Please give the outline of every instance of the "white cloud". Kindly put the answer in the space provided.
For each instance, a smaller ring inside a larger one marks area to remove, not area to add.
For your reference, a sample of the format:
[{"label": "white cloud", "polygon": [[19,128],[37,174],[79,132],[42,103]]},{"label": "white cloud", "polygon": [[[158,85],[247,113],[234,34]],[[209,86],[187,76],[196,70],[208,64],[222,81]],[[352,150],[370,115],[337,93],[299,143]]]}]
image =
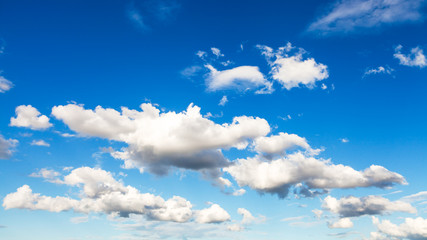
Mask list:
[{"label": "white cloud", "polygon": [[4,93],[4,92],[8,91],[14,86],[13,83],[2,76],[0,76],[0,93]]},{"label": "white cloud", "polygon": [[217,223],[224,222],[230,220],[230,215],[222,208],[217,204],[212,204],[210,207],[202,210],[196,211],[195,216],[195,218],[196,222],[201,223]]},{"label": "white cloud", "polygon": [[373,186],[382,188],[391,186],[395,184],[406,184],[405,179],[400,175],[390,171],[381,166],[373,165],[362,171],[357,171],[348,166],[332,164],[329,160],[317,159],[298,152],[270,161],[266,161],[259,156],[253,158],[241,159],[236,160],[233,165],[222,169],[231,175],[237,182],[241,186],[248,186],[261,193],[269,193],[276,194],[282,198],[286,197],[291,187],[302,187],[303,196],[309,189],[323,189],[321,192],[307,192],[315,195],[328,192],[325,189],[338,188],[372,187]]},{"label": "white cloud", "polygon": [[129,7],[127,14],[128,14],[128,18],[138,27],[141,29],[145,30],[149,29],[145,22],[141,13],[133,6],[130,9]]},{"label": "white cloud", "polygon": [[373,217],[373,221],[374,225],[378,228],[378,232],[371,232],[371,240],[402,239],[419,240],[423,239],[427,239],[427,220],[421,217],[415,218],[405,218],[405,220],[402,224],[398,225],[394,224],[388,220],[384,220],[380,222],[378,218]]},{"label": "white cloud", "polygon": [[322,82],[321,88],[322,90],[326,90],[327,88],[327,86],[323,83]]},{"label": "white cloud", "polygon": [[211,49],[212,52],[217,58],[222,57],[225,55],[221,53],[220,49],[213,47]]},{"label": "white cloud", "polygon": [[366,215],[380,215],[389,213],[394,212],[400,212],[417,213],[416,209],[407,202],[399,201],[391,201],[385,198],[378,196],[371,195],[365,197],[357,198],[359,197],[350,196],[339,199],[333,198],[335,197],[328,196],[323,200],[322,208],[333,213],[338,214],[341,218],[352,217],[356,217]]},{"label": "white cloud", "polygon": [[29,176],[32,177],[44,178],[46,181],[54,183],[62,183],[62,181],[58,179],[61,175],[60,173],[53,170],[52,169],[43,168],[38,171],[39,172],[35,172],[29,175]]},{"label": "white cloud", "polygon": [[242,188],[237,190],[236,190],[231,194],[234,196],[241,196],[245,194],[246,192],[246,190]]},{"label": "white cloud", "polygon": [[322,217],[323,213],[323,211],[319,209],[316,209],[312,210],[312,211],[317,219],[320,219]]},{"label": "white cloud", "polygon": [[99,137],[126,143],[130,145],[121,152],[112,152],[112,156],[123,159],[128,167],[148,168],[149,171],[158,174],[166,174],[171,167],[198,170],[216,170],[229,164],[228,160],[224,158],[220,150],[224,148],[241,147],[247,140],[266,135],[270,131],[270,127],[265,119],[243,116],[234,118],[232,123],[218,124],[202,116],[199,107],[190,104],[187,110],[179,113],[173,112],[160,113],[152,104],[141,104],[142,111],[133,110],[123,107],[121,112],[109,108],[105,109],[99,106],[95,110],[85,109],[81,106],[74,104],[69,104],[65,106],[57,106],[52,109],[52,115],[61,120],[71,129],[81,135]]},{"label": "white cloud", "polygon": [[418,193],[406,196],[401,199],[402,201],[411,202],[416,202],[423,201],[427,199],[427,191],[420,191],[422,192],[418,192]]},{"label": "white cloud", "polygon": [[400,45],[395,48],[394,58],[398,59],[400,64],[401,65],[414,67],[418,67],[422,68],[427,66],[427,61],[422,49],[418,47],[412,48],[410,53],[409,54],[405,54],[401,53],[402,45]]},{"label": "white cloud", "polygon": [[238,208],[237,212],[243,217],[241,223],[244,224],[249,224],[255,221],[256,219],[247,209],[243,208]]},{"label": "white cloud", "polygon": [[338,228],[352,228],[354,226],[352,220],[351,222],[350,218],[342,218],[337,221],[333,223],[328,223],[328,227],[333,229]]},{"label": "white cloud", "polygon": [[228,101],[228,100],[227,96],[223,96],[220,101],[218,105],[220,106],[224,106]]},{"label": "white cloud", "polygon": [[74,224],[80,224],[78,223],[88,222],[89,220],[89,216],[85,215],[87,216],[74,217],[70,219],[70,222]]},{"label": "white cloud", "polygon": [[44,210],[54,212],[59,212],[72,210],[75,212],[87,214],[93,212],[97,213],[114,214],[124,217],[129,217],[129,214],[143,215],[150,220],[180,222],[189,222],[195,215],[197,222],[208,223],[216,223],[229,220],[230,217],[226,211],[216,204],[207,209],[193,211],[191,203],[182,197],[174,196],[167,200],[149,193],[142,193],[132,186],[126,186],[121,182],[114,179],[111,173],[98,168],[81,167],[74,170],[62,180],[56,178],[60,175],[52,170],[42,169],[37,173],[31,174],[35,177],[42,177],[46,179],[57,179],[56,183],[79,187],[81,190],[80,199],[75,199],[60,196],[54,197],[44,196],[38,193],[33,193],[31,188],[27,185],[18,188],[16,192],[8,194],[3,201],[3,206],[6,210],[14,208],[36,210]]},{"label": "white cloud", "polygon": [[181,75],[186,78],[191,78],[196,76],[202,69],[200,66],[194,65],[196,66],[191,66],[186,68],[180,72]]},{"label": "white cloud", "polygon": [[306,150],[314,152],[318,152],[318,151],[311,149],[310,145],[308,144],[306,139],[295,134],[290,134],[281,132],[277,135],[273,135],[266,137],[260,137],[255,139],[254,144],[254,149],[259,152],[262,152],[268,154],[282,154],[288,150],[294,149],[298,147],[302,148]]},{"label": "white cloud", "polygon": [[14,149],[18,143],[18,140],[14,139],[5,139],[1,134],[0,137],[0,159],[9,159],[12,155],[15,150]]},{"label": "white cloud", "polygon": [[261,50],[261,54],[265,56],[271,68],[270,74],[272,78],[281,84],[285,88],[289,90],[296,87],[305,86],[309,88],[313,88],[317,81],[321,81],[329,77],[327,66],[321,63],[317,63],[313,58],[304,59],[303,55],[307,52],[301,48],[296,52],[294,52],[295,46],[294,48],[289,42],[286,46],[282,47],[275,51],[270,47],[262,45],[257,45],[257,48]]},{"label": "white cloud", "polygon": [[308,29],[309,32],[316,32],[322,35],[338,32],[346,33],[353,32],[364,29],[373,28],[400,23],[421,21],[423,17],[421,12],[421,8],[423,4],[424,0],[343,0],[335,2],[327,13],[311,24]]},{"label": "white cloud", "polygon": [[369,68],[365,71],[364,76],[375,74],[386,74],[391,75],[394,70],[394,69],[391,68],[387,66],[386,67],[380,66],[377,68]]},{"label": "white cloud", "polygon": [[349,141],[349,139],[347,138],[340,138],[342,139],[338,139],[343,143],[348,143]]},{"label": "white cloud", "polygon": [[31,145],[40,146],[50,147],[50,144],[46,142],[43,140],[33,140],[31,143]]},{"label": "white cloud", "polygon": [[29,128],[33,130],[41,130],[46,129],[52,126],[53,125],[49,122],[49,118],[47,116],[43,115],[35,108],[30,105],[21,105],[17,107],[16,107],[15,111],[16,113],[16,117],[12,117],[10,120],[10,126],[23,127]]},{"label": "white cloud", "polygon": [[244,226],[238,223],[234,223],[236,224],[231,224],[227,226],[227,229],[234,232],[240,232],[244,230],[245,228]]},{"label": "white cloud", "polygon": [[262,94],[268,94],[273,91],[272,87],[272,83],[268,81],[260,71],[257,66],[241,66],[226,70],[220,71],[216,69],[210,64],[206,64],[205,67],[211,70],[206,79],[206,83],[209,91],[227,90],[234,89],[240,91],[252,90],[257,89],[255,93]]}]

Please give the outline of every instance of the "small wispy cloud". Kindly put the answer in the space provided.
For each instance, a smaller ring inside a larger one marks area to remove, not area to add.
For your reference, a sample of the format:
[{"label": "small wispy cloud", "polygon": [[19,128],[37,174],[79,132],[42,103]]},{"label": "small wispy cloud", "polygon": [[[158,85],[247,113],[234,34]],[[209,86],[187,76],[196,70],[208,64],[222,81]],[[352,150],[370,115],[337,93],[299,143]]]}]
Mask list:
[{"label": "small wispy cloud", "polygon": [[31,143],[31,145],[36,146],[41,146],[50,147],[50,144],[43,140],[33,140]]},{"label": "small wispy cloud", "polygon": [[136,2],[130,5],[127,10],[127,15],[130,20],[140,29],[145,31],[151,29],[150,25],[151,26],[160,23],[165,23],[174,17],[177,10],[179,9],[180,5],[174,1],[164,0],[156,0],[158,1],[151,0],[148,1],[139,2],[141,3]]},{"label": "small wispy cloud", "polygon": [[384,66],[380,66],[376,68],[370,68],[366,69],[365,73],[364,73],[363,77],[365,77],[369,75],[384,74],[390,75],[395,71],[392,67],[391,69],[389,66],[382,67]]},{"label": "small wispy cloud", "polygon": [[421,0],[395,0],[391,1],[385,0],[341,0],[334,3],[325,14],[309,25],[307,32],[313,32],[318,33],[321,35],[327,35],[333,33],[351,33],[372,28],[376,28],[388,25],[409,22],[423,21],[423,15],[421,11],[425,1]]},{"label": "small wispy cloud", "polygon": [[395,51],[394,58],[398,59],[400,65],[415,67],[419,67],[422,68],[427,66],[427,60],[424,54],[422,49],[420,47],[416,47],[411,49],[410,53],[404,55],[401,51],[403,47],[402,45],[398,45],[395,49]]},{"label": "small wispy cloud", "polygon": [[220,106],[224,106],[228,101],[228,100],[227,96],[224,95],[221,99],[218,105]]},{"label": "small wispy cloud", "polygon": [[349,139],[347,138],[340,138],[339,140],[343,143],[348,143],[349,141]]}]

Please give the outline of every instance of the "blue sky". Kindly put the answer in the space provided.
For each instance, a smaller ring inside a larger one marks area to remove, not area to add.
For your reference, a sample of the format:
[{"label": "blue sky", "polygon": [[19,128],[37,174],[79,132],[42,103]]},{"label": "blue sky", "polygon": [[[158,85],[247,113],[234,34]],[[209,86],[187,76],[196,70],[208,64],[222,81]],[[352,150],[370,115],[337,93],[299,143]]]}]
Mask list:
[{"label": "blue sky", "polygon": [[427,194],[426,183],[427,156],[426,57],[427,41],[425,0],[263,1],[176,1],[170,0],[118,1],[2,1],[0,5],[0,180],[3,184],[0,190],[0,235],[2,239],[346,239],[427,239]]}]

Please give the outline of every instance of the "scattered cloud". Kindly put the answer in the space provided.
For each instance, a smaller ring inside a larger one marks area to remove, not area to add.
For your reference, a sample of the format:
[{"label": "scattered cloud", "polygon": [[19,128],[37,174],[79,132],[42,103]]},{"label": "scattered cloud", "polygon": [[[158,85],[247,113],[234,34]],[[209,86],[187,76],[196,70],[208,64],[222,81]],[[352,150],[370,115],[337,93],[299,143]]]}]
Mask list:
[{"label": "scattered cloud", "polygon": [[41,146],[50,147],[50,144],[48,143],[43,140],[33,140],[31,143],[31,145],[37,146]]},{"label": "scattered cloud", "polygon": [[13,83],[2,76],[0,76],[0,93],[3,93],[10,90],[14,85]]},{"label": "scattered cloud", "polygon": [[370,240],[403,239],[416,240],[427,239],[427,220],[421,217],[415,218],[405,218],[405,220],[402,224],[398,225],[394,224],[388,220],[381,221],[376,217],[372,217],[374,225],[378,228],[378,232],[372,232]]},{"label": "scattered cloud", "polygon": [[0,159],[10,159],[10,158],[14,152],[16,147],[18,143],[18,140],[14,139],[5,139],[1,134],[0,137]]},{"label": "scattered cloud", "polygon": [[222,57],[225,55],[221,53],[220,49],[213,47],[211,48],[212,54],[214,54],[217,58]]},{"label": "scattered cloud", "polygon": [[140,29],[145,31],[150,29],[152,25],[160,23],[165,23],[174,17],[177,11],[180,7],[180,5],[174,1],[164,0],[147,0],[149,1],[138,2],[134,2],[130,4],[127,10],[127,15],[130,20]]},{"label": "scattered cloud", "polygon": [[427,200],[427,191],[421,191],[421,192],[403,197],[401,200],[407,202],[417,202]]},{"label": "scattered cloud", "polygon": [[[311,156],[307,156],[300,152],[296,152],[287,156],[267,161],[259,155],[253,158],[241,159],[235,160],[231,166],[222,169],[233,177],[240,186],[248,186],[261,193],[266,193],[277,194],[281,199],[287,196],[291,187],[299,186],[311,191],[303,191],[307,196],[310,192],[313,196],[322,193],[327,193],[326,189],[339,188],[378,187],[382,188],[389,187],[395,184],[406,184],[405,179],[398,173],[392,172],[381,166],[373,165],[362,171],[357,171],[348,166],[331,164],[330,160],[317,159]],[[312,189],[320,189],[323,191],[312,191]]]},{"label": "scattered cloud", "polygon": [[30,105],[21,105],[17,107],[16,107],[15,111],[16,113],[16,117],[12,117],[10,120],[10,126],[20,127],[24,127],[29,128],[33,130],[43,130],[48,128],[52,126],[53,125],[49,122],[49,118],[46,116],[41,114],[38,110]]},{"label": "scattered cloud", "polygon": [[387,0],[341,0],[334,3],[325,14],[309,25],[308,30],[306,31],[317,33],[320,35],[327,35],[333,33],[352,33],[371,28],[377,28],[405,22],[418,22],[423,20],[423,15],[421,11],[424,1],[422,0],[395,0],[391,1]]},{"label": "scattered cloud", "polygon": [[352,228],[354,226],[353,223],[350,218],[342,218],[337,221],[332,223],[328,223],[328,227],[333,229],[338,228]]},{"label": "scattered cloud", "polygon": [[218,105],[221,106],[225,106],[225,105],[228,101],[228,100],[227,96],[224,95],[221,99]]},{"label": "scattered cloud", "polygon": [[400,201],[391,201],[385,198],[378,196],[371,195],[365,197],[357,198],[359,197],[350,196],[339,199],[329,196],[324,199],[322,206],[323,209],[329,211],[338,215],[342,218],[353,217],[357,217],[365,215],[381,215],[393,212],[401,212],[416,213],[417,211],[413,206],[406,202]]},{"label": "scattered cloud", "polygon": [[339,140],[343,143],[348,143],[349,141],[349,139],[347,138],[340,138]]},{"label": "scattered cloud", "polygon": [[365,76],[364,77],[369,75],[384,74],[391,75],[395,70],[391,68],[388,66],[382,67],[384,66],[380,66],[377,68],[370,68],[366,69],[366,70],[363,76]]},{"label": "scattered cloud", "polygon": [[329,77],[327,66],[321,63],[317,63],[314,58],[304,58],[306,51],[300,47],[297,52],[295,48],[289,41],[286,46],[280,47],[275,51],[270,47],[263,45],[257,45],[256,47],[261,50],[261,54],[265,57],[271,68],[270,73],[271,77],[288,90],[297,87],[304,86],[312,89],[316,84],[317,81],[321,81]]},{"label": "scattered cloud", "polygon": [[418,47],[412,48],[409,54],[403,54],[401,51],[403,47],[402,45],[398,45],[395,49],[394,58],[398,59],[400,64],[401,65],[414,67],[418,67],[422,68],[427,66],[427,61],[422,49]]},{"label": "scattered cloud", "polygon": [[231,89],[240,91],[244,91],[258,89],[255,93],[262,94],[267,94],[273,91],[272,87],[272,83],[268,81],[260,71],[257,66],[241,66],[226,70],[220,71],[216,69],[211,65],[208,64],[204,66],[209,69],[209,73],[206,79],[206,84],[209,91],[229,90]]},{"label": "scattered cloud", "polygon": [[58,178],[62,175],[60,173],[53,170],[52,169],[42,168],[37,172],[31,173],[29,176],[31,177],[42,178],[49,182],[54,183],[60,183],[58,184],[64,183]]},{"label": "scattered cloud", "polygon": [[191,66],[186,68],[180,72],[181,76],[186,77],[184,78],[188,78],[190,79],[198,75],[198,73],[203,69],[199,66],[195,65],[196,66]]},{"label": "scattered cloud", "polygon": [[315,150],[311,148],[306,139],[295,134],[291,134],[281,132],[277,135],[274,135],[256,138],[254,142],[254,148],[256,151],[268,154],[284,154],[288,150],[295,149],[298,147],[311,152],[314,154],[318,153],[321,150]]},{"label": "scattered cloud", "polygon": [[[6,210],[16,208],[20,209],[39,210],[58,212],[73,210],[75,212],[88,214],[92,212],[96,213],[113,214],[123,217],[129,217],[130,214],[143,215],[148,220],[179,222],[186,222],[191,221],[194,215],[197,222],[208,223],[217,223],[229,220],[230,217],[227,212],[218,205],[214,203],[210,208],[193,211],[191,203],[182,197],[174,196],[167,200],[149,193],[142,193],[132,186],[125,186],[121,181],[117,181],[110,172],[98,168],[82,167],[73,170],[61,180],[57,181],[58,184],[62,184],[70,186],[75,186],[81,189],[80,199],[73,199],[69,197],[58,196],[54,197],[45,196],[38,193],[33,193],[31,188],[27,185],[18,188],[16,192],[8,194],[3,201],[3,206]],[[49,179],[57,178],[57,173],[44,169],[33,175]]]}]

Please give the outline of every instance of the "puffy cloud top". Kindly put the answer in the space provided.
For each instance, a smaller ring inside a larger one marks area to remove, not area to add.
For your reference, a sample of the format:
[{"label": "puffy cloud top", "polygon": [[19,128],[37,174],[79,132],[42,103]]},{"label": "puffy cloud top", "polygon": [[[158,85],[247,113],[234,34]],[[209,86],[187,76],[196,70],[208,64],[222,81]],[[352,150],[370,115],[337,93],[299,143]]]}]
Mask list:
[{"label": "puffy cloud top", "polygon": [[23,127],[29,128],[33,130],[41,130],[46,129],[52,126],[53,125],[49,122],[49,118],[47,116],[43,115],[35,108],[30,105],[20,105],[15,109],[16,115],[16,117],[12,117],[10,120],[10,126]]}]

